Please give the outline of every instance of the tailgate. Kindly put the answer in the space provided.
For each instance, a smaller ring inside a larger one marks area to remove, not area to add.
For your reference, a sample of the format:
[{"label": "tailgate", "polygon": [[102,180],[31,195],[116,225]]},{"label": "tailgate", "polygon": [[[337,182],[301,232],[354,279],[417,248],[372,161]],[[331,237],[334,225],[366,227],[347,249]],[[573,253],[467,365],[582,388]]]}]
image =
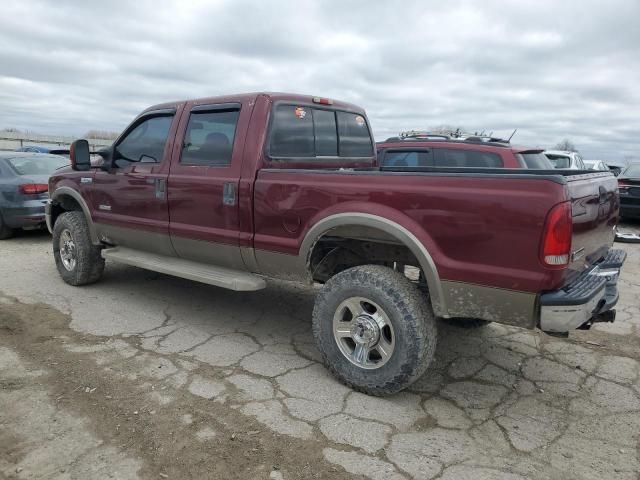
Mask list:
[{"label": "tailgate", "polygon": [[588,267],[602,258],[613,244],[619,211],[619,199],[617,189],[617,180],[613,174],[606,172],[571,176],[567,177],[568,191],[572,204],[573,233],[571,249],[572,253],[569,268],[571,272],[570,278],[582,272]]}]

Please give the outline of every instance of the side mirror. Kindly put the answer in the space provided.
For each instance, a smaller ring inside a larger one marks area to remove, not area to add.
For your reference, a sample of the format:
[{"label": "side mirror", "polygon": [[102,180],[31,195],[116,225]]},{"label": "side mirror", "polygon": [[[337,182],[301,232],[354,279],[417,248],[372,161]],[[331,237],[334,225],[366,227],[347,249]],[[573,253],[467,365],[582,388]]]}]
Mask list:
[{"label": "side mirror", "polygon": [[81,139],[73,142],[70,147],[70,151],[69,155],[72,169],[78,171],[86,171],[90,170],[91,166],[89,145],[87,140]]}]

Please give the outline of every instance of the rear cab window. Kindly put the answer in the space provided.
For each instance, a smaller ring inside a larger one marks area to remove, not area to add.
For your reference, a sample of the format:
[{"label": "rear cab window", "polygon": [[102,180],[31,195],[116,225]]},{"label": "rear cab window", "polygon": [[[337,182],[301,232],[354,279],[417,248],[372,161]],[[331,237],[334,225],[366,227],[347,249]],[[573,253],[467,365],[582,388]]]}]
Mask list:
[{"label": "rear cab window", "polygon": [[554,168],[552,164],[545,154],[541,152],[521,152],[516,154],[516,156],[521,163],[525,168],[532,169],[541,169],[550,170]]},{"label": "rear cab window", "polygon": [[571,167],[571,158],[565,155],[551,154],[545,154],[551,164],[553,168],[560,169],[567,169]]},{"label": "rear cab window", "polygon": [[305,105],[282,103],[275,105],[272,114],[272,121],[268,151],[269,157],[273,160],[300,160],[313,162],[314,160],[331,159],[337,161],[348,159],[371,159],[374,155],[373,140],[365,117],[357,113]]}]

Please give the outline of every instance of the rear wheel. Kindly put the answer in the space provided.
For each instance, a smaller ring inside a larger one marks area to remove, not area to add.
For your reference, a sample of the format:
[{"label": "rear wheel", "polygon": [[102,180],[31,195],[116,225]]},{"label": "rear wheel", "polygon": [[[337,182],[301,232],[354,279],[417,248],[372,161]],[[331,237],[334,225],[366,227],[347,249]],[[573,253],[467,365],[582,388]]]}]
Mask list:
[{"label": "rear wheel", "polygon": [[0,240],[2,240],[10,238],[14,235],[14,231],[13,229],[8,227],[4,222],[1,213],[0,215]]},{"label": "rear wheel", "polygon": [[76,211],[62,213],[56,220],[53,231],[53,252],[57,268],[61,276],[66,283],[77,286],[93,283],[101,278],[104,268],[104,260],[101,256],[101,247],[92,244],[87,223],[82,212]]},{"label": "rear wheel", "polygon": [[436,322],[427,298],[405,276],[387,267],[370,265],[351,268],[330,278],[317,298],[313,314],[313,331],[316,343],[327,366],[340,381],[357,390],[374,395],[389,395],[404,389],[420,377],[433,359],[436,343]]}]

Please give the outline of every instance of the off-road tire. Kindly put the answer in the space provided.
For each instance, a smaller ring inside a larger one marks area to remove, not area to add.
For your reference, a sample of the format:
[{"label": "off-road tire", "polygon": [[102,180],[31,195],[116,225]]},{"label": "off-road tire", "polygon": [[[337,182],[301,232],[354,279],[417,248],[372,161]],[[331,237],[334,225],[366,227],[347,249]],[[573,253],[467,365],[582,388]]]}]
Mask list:
[{"label": "off-road tire", "polygon": [[475,318],[443,318],[442,321],[448,325],[464,329],[475,329],[484,327],[488,325],[493,322],[489,321]]},{"label": "off-road tire", "polygon": [[[403,275],[387,267],[375,265],[365,265],[348,269],[329,279],[316,299],[312,318],[313,334],[318,348],[328,369],[342,382],[353,389],[370,395],[381,396],[394,394],[409,386],[424,373],[433,359],[436,350],[437,334],[436,321],[428,297]],[[395,346],[392,355],[386,363],[377,369],[368,370],[357,366],[350,362],[341,351],[333,334],[333,318],[337,308],[344,300],[351,297],[365,297],[378,304],[385,312],[393,325],[395,340]]]},{"label": "off-road tire", "polygon": [[[90,237],[89,228],[83,213],[79,211],[70,211],[61,214],[56,220],[53,230],[53,254],[58,271],[65,282],[71,285],[78,286],[94,283],[100,279],[103,273],[105,263],[101,255],[101,247],[93,244]],[[63,264],[60,253],[59,245],[61,233],[65,230],[69,230],[76,247],[76,264],[72,271],[68,270]]]},{"label": "off-road tire", "polygon": [[2,240],[10,238],[14,235],[14,230],[6,225],[3,220],[1,213],[0,216],[0,240]]}]

